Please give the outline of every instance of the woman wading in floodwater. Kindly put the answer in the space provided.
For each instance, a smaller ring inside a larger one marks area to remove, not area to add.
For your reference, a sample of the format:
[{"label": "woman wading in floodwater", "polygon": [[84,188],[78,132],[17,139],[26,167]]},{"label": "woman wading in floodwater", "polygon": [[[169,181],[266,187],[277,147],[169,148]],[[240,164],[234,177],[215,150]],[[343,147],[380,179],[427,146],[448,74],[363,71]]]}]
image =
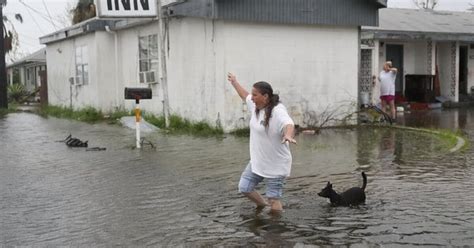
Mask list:
[{"label": "woman wading in floodwater", "polygon": [[[257,208],[263,208],[268,205],[271,207],[271,212],[278,213],[283,210],[282,205],[280,200],[285,179],[290,175],[292,160],[289,143],[297,144],[294,138],[294,123],[288,114],[286,109],[279,101],[279,95],[273,94],[273,90],[270,84],[266,82],[258,82],[254,84],[250,95],[239,83],[233,74],[229,73],[228,80],[242,99],[247,103],[248,109],[251,116],[249,125],[250,129],[250,161],[241,176],[239,184],[239,191],[246,196],[257,205]],[[267,201],[257,192],[255,191],[255,187],[265,179],[266,184],[266,193]]]}]

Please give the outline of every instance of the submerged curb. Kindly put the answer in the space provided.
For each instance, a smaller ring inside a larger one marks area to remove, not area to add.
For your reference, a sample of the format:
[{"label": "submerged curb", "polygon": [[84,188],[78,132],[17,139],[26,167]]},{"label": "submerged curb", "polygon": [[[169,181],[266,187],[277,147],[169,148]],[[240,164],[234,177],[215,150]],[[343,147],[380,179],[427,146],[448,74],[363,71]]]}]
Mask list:
[{"label": "submerged curb", "polygon": [[[397,129],[413,131],[422,132],[443,136],[443,133],[440,132],[435,130],[430,130],[426,129],[409,127],[401,126],[391,126],[388,128],[393,128]],[[455,135],[457,141],[455,146],[450,149],[449,152],[452,153],[456,152],[463,148],[466,144],[466,140],[463,138],[457,135]]]}]

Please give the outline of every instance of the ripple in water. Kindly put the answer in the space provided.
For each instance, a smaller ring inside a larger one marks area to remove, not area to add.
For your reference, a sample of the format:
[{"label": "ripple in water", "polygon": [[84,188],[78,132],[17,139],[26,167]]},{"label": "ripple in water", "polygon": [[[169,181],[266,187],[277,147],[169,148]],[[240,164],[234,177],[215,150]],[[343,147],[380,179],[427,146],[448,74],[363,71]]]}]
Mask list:
[{"label": "ripple in water", "polygon": [[[328,130],[317,136],[298,136],[298,145],[292,147],[294,158],[292,175],[287,181],[284,196],[285,212],[279,217],[269,215],[267,209],[258,213],[249,202],[237,193],[237,185],[240,175],[248,160],[248,139],[229,136],[223,139],[151,134],[147,138],[157,144],[157,149],[133,150],[134,132],[121,127],[102,124],[93,125],[52,118],[47,119],[29,114],[10,114],[0,120],[0,156],[2,160],[0,167],[0,244],[10,246],[51,246],[68,245],[91,246],[103,245],[138,246],[153,245],[176,246],[287,246],[304,247],[308,245],[327,246],[468,246],[474,243],[474,209],[472,150],[463,153],[447,154],[440,140],[430,135],[384,129]],[[368,178],[366,205],[352,208],[335,208],[316,195],[329,179],[338,191],[361,184],[360,171],[366,171]],[[88,141],[90,145],[108,147],[104,152],[88,152],[79,148],[72,149],[57,141],[70,134]]]}]

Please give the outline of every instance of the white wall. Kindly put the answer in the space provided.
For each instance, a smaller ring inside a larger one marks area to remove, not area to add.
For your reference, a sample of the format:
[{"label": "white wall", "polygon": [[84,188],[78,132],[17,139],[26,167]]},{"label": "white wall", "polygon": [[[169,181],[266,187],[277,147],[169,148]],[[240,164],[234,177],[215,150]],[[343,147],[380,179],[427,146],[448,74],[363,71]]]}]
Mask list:
[{"label": "white wall", "polygon": [[[358,51],[358,31],[356,27],[352,28],[313,26],[299,26],[260,24],[214,21],[195,18],[172,19],[169,28],[169,52],[167,61],[169,97],[171,112],[196,121],[205,120],[212,124],[220,121],[227,130],[247,125],[245,108],[240,98],[226,79],[227,72],[234,72],[242,84],[250,91],[252,83],[261,80],[266,80],[272,84],[276,92],[280,93],[282,100],[297,123],[303,125],[303,114],[307,111],[321,112],[329,106],[334,108],[348,105],[357,100]],[[120,70],[123,86],[147,87],[138,83],[138,36],[158,33],[156,22],[148,25],[119,32],[120,62]],[[151,101],[142,101],[144,110],[161,114],[163,94],[161,84],[151,85],[155,98]],[[133,102],[127,101],[124,107],[133,108]]]},{"label": "white wall", "polygon": [[[158,26],[156,22],[150,24],[133,28],[132,29],[122,30],[118,32],[118,65],[119,67],[117,81],[118,85],[116,90],[114,86],[113,91],[117,90],[118,94],[117,98],[119,102],[118,106],[127,109],[133,109],[135,105],[135,100],[124,100],[124,87],[150,87],[152,90],[152,100],[144,100],[140,101],[141,108],[146,111],[158,114],[162,114],[163,108],[162,101],[163,97],[162,90],[162,84],[144,84],[139,82],[139,37],[158,34]],[[114,44],[112,37],[108,44]],[[112,60],[109,66],[114,66]]]},{"label": "white wall", "polygon": [[225,58],[223,47],[225,40],[222,32],[223,26],[222,22],[215,22],[208,20],[192,18],[187,18],[183,19],[174,19],[170,25],[170,48],[168,69],[169,89],[169,95],[171,112],[188,117],[194,120],[201,120],[206,119],[212,124],[222,120],[225,110],[225,101],[233,100],[237,103],[236,107],[239,107],[240,101],[236,98],[227,99],[224,93],[226,89],[226,79],[224,69],[222,66],[222,58]]},{"label": "white wall", "polygon": [[404,43],[404,75],[411,74],[428,74],[428,68],[427,70],[428,62],[428,56],[427,43],[424,41],[421,42],[419,41],[417,42],[410,42]]},{"label": "white wall", "polygon": [[[271,83],[297,124],[304,125],[304,114],[311,111],[319,113],[328,108],[341,110],[346,107],[354,111],[358,93],[358,27],[308,26],[243,23],[191,18],[171,19],[169,26],[169,42],[167,66],[170,107],[171,112],[195,121],[206,120],[212,125],[219,121],[226,130],[246,126],[248,116],[240,98],[226,79],[227,72],[234,72],[243,86],[250,91],[254,82],[264,80]],[[138,37],[158,33],[157,22],[116,32],[118,56],[115,55],[115,37],[113,33],[99,32],[60,42],[48,44],[47,51],[49,91],[50,103],[56,105],[69,105],[69,77],[74,76],[74,46],[78,44],[88,44],[89,54],[90,81],[88,85],[73,87],[73,106],[78,107],[89,105],[100,108],[104,111],[112,110],[116,107],[133,108],[135,102],[123,99],[123,87],[151,87],[153,91],[153,100],[141,100],[142,109],[158,114],[162,113],[163,92],[161,83],[151,85],[138,83]],[[114,67],[117,62],[118,70]]]},{"label": "white wall", "polygon": [[[248,24],[225,22],[222,29],[217,32],[218,39],[223,39],[223,58],[218,58],[223,62],[217,64],[219,74],[217,79],[225,78],[225,72],[230,71],[235,73],[248,90],[255,81],[264,80],[270,82],[276,91],[280,92],[282,101],[286,106],[297,124],[303,125],[304,114],[313,111],[319,114],[327,108],[340,107],[357,102],[358,86],[358,62],[359,58],[358,31],[356,27],[350,28],[322,26],[300,26],[282,25]],[[226,99],[233,99],[226,104],[226,124],[232,126],[242,114],[232,109],[237,108],[240,101],[230,85],[226,83],[225,88]]]},{"label": "white wall", "polygon": [[[96,46],[89,48],[92,49],[96,57],[97,64],[96,62],[97,79],[95,83],[99,93],[98,103],[102,110],[106,112],[114,110],[114,108],[119,106],[120,102],[118,100],[119,93],[123,93],[123,88],[121,82],[118,82],[120,75],[116,76],[119,72],[119,70],[115,70],[116,57],[115,50],[115,35],[105,32],[95,32]],[[119,99],[123,101],[123,96]],[[102,45],[107,44],[109,45]]]},{"label": "white wall", "polygon": [[[95,37],[95,33],[80,36],[80,37],[49,44],[47,46],[47,50],[46,54],[47,58],[48,92],[49,104],[69,107],[71,102],[73,107],[77,109],[90,106],[98,109],[102,109],[99,103],[99,94],[97,88],[98,82],[97,73],[101,71],[98,70]],[[75,86],[70,87],[69,78],[75,76],[75,46],[88,46],[89,68],[89,82],[87,85]]]}]

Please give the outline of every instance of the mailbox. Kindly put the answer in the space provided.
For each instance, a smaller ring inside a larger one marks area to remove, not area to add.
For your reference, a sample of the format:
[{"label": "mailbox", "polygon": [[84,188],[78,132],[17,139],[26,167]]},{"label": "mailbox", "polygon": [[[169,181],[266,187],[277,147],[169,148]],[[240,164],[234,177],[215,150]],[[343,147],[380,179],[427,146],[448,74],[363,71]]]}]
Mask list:
[{"label": "mailbox", "polygon": [[152,90],[149,88],[125,88],[125,99],[141,100],[144,99],[152,99]]}]

